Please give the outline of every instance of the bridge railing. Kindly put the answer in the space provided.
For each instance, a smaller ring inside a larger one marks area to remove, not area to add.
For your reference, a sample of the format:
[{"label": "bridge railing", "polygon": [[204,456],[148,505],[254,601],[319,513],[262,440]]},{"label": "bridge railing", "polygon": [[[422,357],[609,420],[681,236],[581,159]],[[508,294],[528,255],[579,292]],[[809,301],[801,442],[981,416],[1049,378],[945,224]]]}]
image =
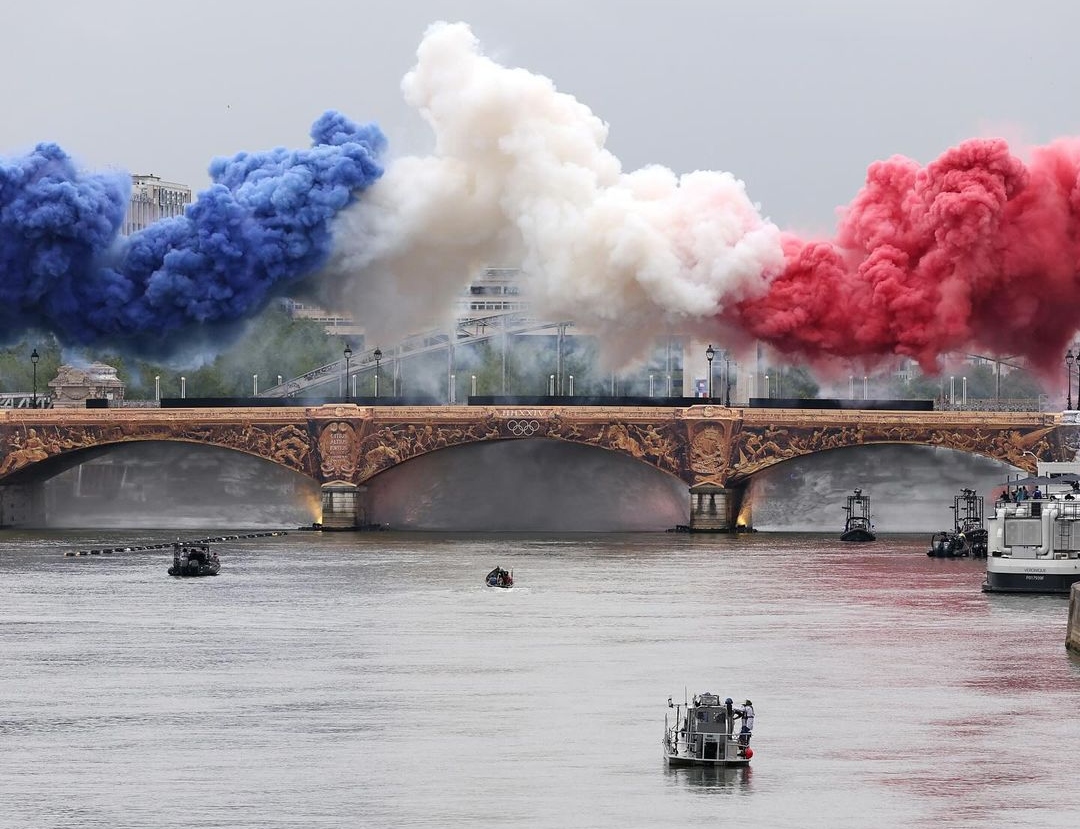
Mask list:
[{"label": "bridge railing", "polygon": [[36,401],[36,408],[50,408],[52,404],[52,398],[48,395],[36,395],[32,392],[4,392],[0,394],[0,408],[23,408],[30,409],[35,408],[35,399]]}]

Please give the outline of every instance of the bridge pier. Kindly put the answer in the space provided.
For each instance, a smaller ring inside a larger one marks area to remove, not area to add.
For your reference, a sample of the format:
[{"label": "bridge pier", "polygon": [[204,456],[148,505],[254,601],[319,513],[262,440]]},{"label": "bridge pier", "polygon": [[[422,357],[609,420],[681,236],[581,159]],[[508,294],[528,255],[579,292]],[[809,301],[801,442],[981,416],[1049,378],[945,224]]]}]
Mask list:
[{"label": "bridge pier", "polygon": [[0,527],[23,527],[44,526],[46,522],[46,513],[42,486],[35,484],[0,486]]},{"label": "bridge pier", "polygon": [[363,528],[368,525],[366,502],[367,488],[341,481],[334,481],[321,486],[322,518],[321,522],[323,530],[351,530]]},{"label": "bridge pier", "polygon": [[700,484],[690,488],[691,501],[690,532],[730,533],[751,530],[749,523],[744,526],[738,525],[743,493],[742,489],[727,488],[712,484]]}]

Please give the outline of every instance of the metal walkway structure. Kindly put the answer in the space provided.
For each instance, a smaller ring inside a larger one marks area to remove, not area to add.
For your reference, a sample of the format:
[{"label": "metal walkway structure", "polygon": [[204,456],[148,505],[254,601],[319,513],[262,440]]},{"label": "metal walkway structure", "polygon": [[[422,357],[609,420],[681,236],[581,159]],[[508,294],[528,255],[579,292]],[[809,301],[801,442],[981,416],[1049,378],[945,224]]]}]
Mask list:
[{"label": "metal walkway structure", "polygon": [[[506,355],[509,349],[509,338],[554,329],[559,339],[558,355],[559,371],[561,376],[562,340],[566,329],[574,325],[568,321],[555,322],[543,321],[525,314],[511,312],[458,320],[453,333],[443,329],[435,329],[407,337],[396,345],[385,348],[377,346],[356,351],[348,362],[348,372],[352,377],[373,374],[382,362],[395,365],[395,376],[402,363],[408,359],[443,351],[447,352],[447,372],[452,374],[453,350],[461,346],[467,347],[505,338],[503,353],[503,391],[506,392]],[[348,382],[346,360],[343,358],[259,392],[258,396],[266,398],[304,396],[321,390],[337,394],[347,391],[340,384]],[[376,359],[376,351],[381,355]]]}]

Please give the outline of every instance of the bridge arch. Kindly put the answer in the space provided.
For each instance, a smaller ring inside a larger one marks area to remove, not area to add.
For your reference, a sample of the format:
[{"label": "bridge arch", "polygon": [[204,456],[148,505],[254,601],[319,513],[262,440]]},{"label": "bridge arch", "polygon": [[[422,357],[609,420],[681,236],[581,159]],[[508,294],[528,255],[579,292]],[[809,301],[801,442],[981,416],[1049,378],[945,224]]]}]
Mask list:
[{"label": "bridge arch", "polygon": [[741,490],[753,474],[787,459],[846,446],[898,443],[943,446],[984,455],[1031,472],[1037,460],[1071,460],[1080,445],[1076,425],[1052,414],[1020,413],[761,409],[740,409],[711,405],[683,407],[560,406],[368,406],[329,404],[315,407],[63,410],[0,411],[0,508],[6,490],[32,474],[29,467],[81,451],[129,441],[157,440],[205,444],[235,450],[268,460],[311,478],[333,496],[323,507],[342,529],[365,523],[359,491],[368,480],[405,461],[458,445],[539,438],[584,445],[624,455],[682,481],[689,488],[692,507],[709,504],[701,518],[717,530],[732,530]]},{"label": "bridge arch", "polygon": [[845,499],[857,488],[870,498],[874,524],[880,533],[951,529],[953,522],[952,506],[961,489],[971,488],[986,498],[987,507],[1008,477],[1016,474],[1015,466],[971,452],[923,444],[880,443],[844,448],[797,457],[761,470],[745,482],[743,508],[755,528],[767,531],[790,532],[826,532],[838,534],[843,529]]},{"label": "bridge arch", "polygon": [[536,531],[555,532],[658,531],[687,523],[689,512],[684,481],[630,456],[589,445],[543,437],[466,443],[425,453],[383,470],[365,481],[365,504],[370,513],[394,528],[453,531]]}]

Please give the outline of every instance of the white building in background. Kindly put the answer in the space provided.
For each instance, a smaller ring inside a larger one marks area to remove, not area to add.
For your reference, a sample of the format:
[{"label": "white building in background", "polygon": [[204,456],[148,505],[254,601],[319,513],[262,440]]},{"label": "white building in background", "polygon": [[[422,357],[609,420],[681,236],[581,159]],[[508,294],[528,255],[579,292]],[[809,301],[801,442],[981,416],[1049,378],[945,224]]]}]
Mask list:
[{"label": "white building in background", "polygon": [[364,331],[363,327],[356,323],[351,316],[330,311],[323,307],[309,302],[296,300],[291,298],[284,298],[279,301],[281,306],[292,319],[303,319],[310,320],[320,323],[327,334],[332,336],[357,337],[362,339]]},{"label": "white building in background", "polygon": [[[515,268],[485,268],[460,294],[455,306],[455,314],[458,322],[510,313],[527,311],[529,305],[521,296],[520,271]],[[292,319],[310,319],[321,324],[328,335],[362,338],[365,330],[350,315],[336,311],[305,301],[285,297],[280,304]]]},{"label": "white building in background", "polygon": [[503,313],[524,312],[528,310],[528,302],[522,298],[521,272],[518,268],[496,267],[489,267],[476,277],[465,290],[459,300],[456,311],[459,319],[490,316]]},{"label": "white building in background", "polygon": [[122,228],[122,234],[128,235],[143,229],[161,219],[182,215],[186,207],[192,200],[192,189],[186,185],[163,181],[159,177],[152,175],[132,175],[132,189],[127,213]]}]

